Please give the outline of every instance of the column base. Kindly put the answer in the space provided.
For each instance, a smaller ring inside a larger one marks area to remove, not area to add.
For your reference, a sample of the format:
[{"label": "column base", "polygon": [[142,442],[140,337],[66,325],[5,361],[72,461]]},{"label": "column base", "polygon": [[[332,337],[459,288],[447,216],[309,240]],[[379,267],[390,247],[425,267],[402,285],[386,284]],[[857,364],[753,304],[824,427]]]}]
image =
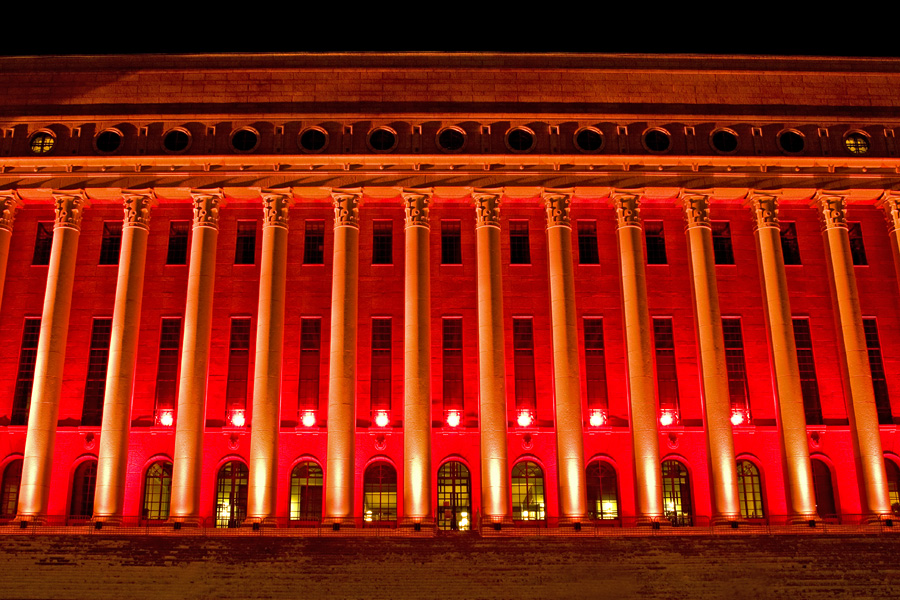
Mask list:
[{"label": "column base", "polygon": [[118,527],[123,525],[124,520],[121,515],[96,515],[90,520],[95,529],[99,530],[105,527]]},{"label": "column base", "polygon": [[739,527],[740,523],[744,522],[742,516],[738,515],[714,515],[710,520],[710,526],[730,526],[735,529]]},{"label": "column base", "polygon": [[436,524],[434,519],[430,517],[405,517],[399,522],[398,526],[403,529],[412,529],[415,531],[434,531]]},{"label": "column base", "polygon": [[356,527],[356,520],[352,517],[324,517],[322,521],[322,527],[329,527],[334,531],[338,531],[343,528],[352,528]]},{"label": "column base", "polygon": [[245,528],[249,527],[255,530],[262,528],[273,528],[277,527],[277,518],[270,516],[265,517],[247,517],[240,526]]},{"label": "column base", "polygon": [[481,528],[484,530],[502,531],[503,529],[512,528],[514,525],[514,521],[510,515],[485,515],[481,521]]},{"label": "column base", "polygon": [[172,525],[173,529],[178,530],[183,528],[186,529],[191,529],[200,528],[204,520],[200,517],[190,516],[192,517],[170,517],[167,523]]},{"label": "column base", "polygon": [[18,526],[23,529],[24,529],[30,526],[46,525],[48,520],[45,515],[17,515],[17,517],[10,523]]},{"label": "column base", "polygon": [[573,516],[559,517],[557,525],[559,529],[573,529],[576,531],[580,531],[583,527],[591,524],[591,519],[586,515],[577,515]]},{"label": "column base", "polygon": [[640,516],[636,518],[635,523],[636,527],[649,527],[653,529],[659,529],[663,527],[672,527],[672,522],[664,516],[661,515],[657,516]]},{"label": "column base", "polygon": [[788,519],[788,523],[792,525],[807,525],[814,528],[819,523],[824,521],[816,514],[808,514],[806,515],[791,515]]}]

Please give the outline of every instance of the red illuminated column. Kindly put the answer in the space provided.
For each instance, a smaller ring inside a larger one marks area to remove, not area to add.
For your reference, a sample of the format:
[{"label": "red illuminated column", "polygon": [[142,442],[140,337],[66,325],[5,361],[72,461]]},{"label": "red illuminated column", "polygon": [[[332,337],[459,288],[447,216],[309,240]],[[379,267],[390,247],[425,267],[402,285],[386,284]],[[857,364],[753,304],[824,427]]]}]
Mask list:
[{"label": "red illuminated column", "polygon": [[83,194],[55,193],[55,221],[35,367],[34,381],[29,411],[22,476],[18,504],[18,518],[22,520],[36,520],[46,515],[49,499],[53,455],[61,392],[66,343],[75,271],[77,249],[83,209],[89,204]]},{"label": "red illuminated column", "polygon": [[0,191],[0,299],[2,299],[11,238],[12,234],[13,225],[17,210],[23,204],[14,190]]},{"label": "red illuminated column", "polygon": [[193,206],[193,225],[182,351],[177,405],[175,442],[170,517],[172,521],[198,526],[200,520],[200,509],[199,505],[209,352],[211,330],[219,208],[224,205],[221,190],[197,190],[192,192]]},{"label": "red illuminated column", "polygon": [[711,475],[714,521],[734,520],[741,517],[738,490],[729,390],[721,315],[719,306],[711,226],[709,219],[709,201],[706,195],[685,193],[682,197],[685,213],[695,320],[700,357],[701,387],[705,419],[708,457]]},{"label": "red illuminated column", "polygon": [[250,455],[248,499],[248,522],[274,524],[277,493],[278,447],[281,389],[289,208],[294,203],[290,191],[280,192],[262,192],[264,217],[259,292],[252,414],[252,429]]},{"label": "red illuminated column", "polygon": [[842,372],[844,383],[844,393],[854,453],[861,477],[861,496],[863,512],[877,520],[879,516],[892,514],[888,496],[887,481],[872,379],[846,220],[846,202],[843,197],[820,192],[814,199],[822,225],[827,262],[831,276],[830,281],[838,328],[838,334],[842,349]]},{"label": "red illuminated column", "polygon": [[429,246],[429,217],[430,192],[404,191],[402,195],[405,212],[405,277],[404,388],[404,517],[415,522],[430,520],[432,512],[431,485],[431,345]]},{"label": "red illuminated column", "polygon": [[613,193],[611,199],[616,211],[620,269],[620,275],[627,360],[629,398],[630,402],[633,451],[635,466],[637,504],[636,509],[638,519],[643,522],[658,521],[664,514],[663,510],[657,406],[655,392],[651,330],[647,296],[639,197],[632,193]]},{"label": "red illuminated column", "polygon": [[119,259],[118,272],[106,381],[93,514],[96,521],[119,522],[123,516],[132,397],[140,320],[147,241],[149,230],[150,211],[155,202],[152,190],[141,192],[124,192],[124,220]]},{"label": "red illuminated column", "polygon": [[500,253],[500,193],[492,191],[473,192],[476,212],[477,285],[478,315],[481,456],[483,518],[492,521],[502,521],[511,519],[509,496],[510,475],[508,469],[503,310]]},{"label": "red illuminated column", "polygon": [[777,197],[770,195],[751,196],[749,203],[753,213],[772,365],[782,447],[785,459],[788,492],[789,512],[797,520],[816,518],[816,508],[808,446],[805,414],[802,397],[796,348],[780,235]]},{"label": "red illuminated column", "polygon": [[332,195],[335,213],[331,332],[327,426],[327,465],[325,479],[325,500],[324,517],[326,522],[339,523],[353,520],[353,488],[355,472],[355,424],[357,334],[359,212],[361,190],[333,190]]},{"label": "red illuminated column", "polygon": [[579,361],[570,214],[571,192],[545,190],[542,195],[547,215],[547,231],[553,352],[553,366],[556,420],[557,456],[559,477],[560,517],[575,521],[583,520],[587,516],[586,496],[580,366]]}]

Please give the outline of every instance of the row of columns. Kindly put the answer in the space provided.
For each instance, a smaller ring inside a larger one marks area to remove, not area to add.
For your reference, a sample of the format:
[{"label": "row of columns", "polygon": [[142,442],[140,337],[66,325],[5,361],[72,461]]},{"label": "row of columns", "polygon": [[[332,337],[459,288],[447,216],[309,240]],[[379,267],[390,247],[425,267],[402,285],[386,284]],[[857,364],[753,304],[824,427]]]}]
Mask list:
[{"label": "row of columns", "polygon": [[[176,426],[170,518],[188,524],[199,523],[199,495],[219,208],[224,200],[221,190],[193,192],[193,226]],[[18,508],[19,519],[37,519],[46,514],[81,215],[88,202],[83,194],[54,194],[56,218],[38,348]],[[113,523],[122,517],[131,403],[150,212],[155,200],[151,190],[123,192],[125,211],[100,443],[94,516]],[[360,189],[332,192],[335,218],[327,447],[324,516],[327,523],[353,518],[359,223]],[[275,517],[288,220],[292,197],[289,189],[263,191],[264,220],[254,383],[248,521],[269,524]],[[404,515],[415,522],[432,519],[431,468],[429,189],[402,192],[405,213],[404,454]],[[650,522],[663,518],[658,424],[639,194],[622,191],[609,196],[616,213],[638,517]],[[842,356],[842,372],[853,447],[861,478],[862,507],[872,517],[890,513],[876,408],[845,217],[846,200],[842,195],[820,193],[813,199],[821,219]],[[707,194],[684,192],[679,197],[685,211],[692,293],[700,360],[700,375],[715,520],[740,519],[730,404]],[[500,191],[475,191],[482,491],[484,517],[496,521],[510,520],[503,311],[500,253]],[[560,516],[573,521],[587,515],[570,211],[571,191],[543,190],[547,226]],[[804,413],[778,219],[778,201],[775,195],[754,194],[747,200],[754,219],[790,513],[800,520],[817,517]],[[5,272],[14,217],[20,202],[13,192],[0,195],[0,276]],[[883,198],[900,282],[900,195]]]}]

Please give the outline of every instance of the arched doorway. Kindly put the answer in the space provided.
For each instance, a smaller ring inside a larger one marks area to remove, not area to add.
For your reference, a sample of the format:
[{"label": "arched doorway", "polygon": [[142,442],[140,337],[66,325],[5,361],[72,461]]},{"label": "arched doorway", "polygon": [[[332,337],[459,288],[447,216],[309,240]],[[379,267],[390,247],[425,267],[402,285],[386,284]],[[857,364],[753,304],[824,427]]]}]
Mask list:
[{"label": "arched doorway", "polygon": [[892,511],[894,515],[900,517],[900,469],[892,459],[885,458],[885,465],[888,489],[889,499]]},{"label": "arched doorway", "polygon": [[471,485],[470,473],[468,469],[461,461],[448,461],[441,466],[438,472],[438,494],[437,519],[438,527],[443,530],[465,531],[471,529]]},{"label": "arched doorway", "polygon": [[747,460],[739,460],[737,463],[737,479],[741,516],[746,519],[762,519],[765,517],[763,505],[760,471],[752,461]]},{"label": "arched doorway", "polygon": [[73,478],[69,517],[74,520],[85,519],[90,519],[93,514],[95,489],[97,470],[97,460],[91,459],[80,463],[76,469]]},{"label": "arched doorway", "polygon": [[295,523],[300,522],[318,523],[321,519],[323,496],[323,471],[319,465],[311,461],[306,461],[298,464],[294,467],[291,473],[290,502],[290,520]]},{"label": "arched doorway", "polygon": [[827,464],[821,460],[813,458],[811,462],[816,505],[817,514],[822,518],[835,518],[837,515],[837,511],[831,471]]},{"label": "arched doorway", "polygon": [[692,526],[692,507],[689,477],[688,471],[682,463],[676,460],[666,460],[662,464],[663,499],[665,516],[674,526]]},{"label": "arched doorway", "polygon": [[377,462],[370,465],[364,473],[363,506],[363,512],[364,524],[380,525],[396,524],[397,516],[397,473],[393,466],[385,462]]},{"label": "arched doorway", "polygon": [[0,487],[0,519],[10,519],[15,518],[17,511],[17,505],[22,473],[22,459],[17,459],[10,462],[3,471],[2,484]]},{"label": "arched doorway", "polygon": [[146,471],[144,485],[144,496],[142,512],[142,519],[160,521],[168,519],[170,506],[172,473],[173,463],[169,461],[159,461],[152,464]]},{"label": "arched doorway", "polygon": [[614,467],[609,463],[597,460],[589,464],[586,470],[586,481],[588,508],[590,517],[597,520],[614,520],[619,518],[619,504],[617,490],[617,476]]},{"label": "arched doorway", "polygon": [[240,526],[246,518],[248,490],[248,468],[240,461],[229,461],[220,468],[217,479],[216,510],[216,528],[232,528]]},{"label": "arched doorway", "polygon": [[541,467],[532,461],[521,461],[514,466],[511,479],[512,487],[513,519],[520,521],[545,521],[544,477]]}]

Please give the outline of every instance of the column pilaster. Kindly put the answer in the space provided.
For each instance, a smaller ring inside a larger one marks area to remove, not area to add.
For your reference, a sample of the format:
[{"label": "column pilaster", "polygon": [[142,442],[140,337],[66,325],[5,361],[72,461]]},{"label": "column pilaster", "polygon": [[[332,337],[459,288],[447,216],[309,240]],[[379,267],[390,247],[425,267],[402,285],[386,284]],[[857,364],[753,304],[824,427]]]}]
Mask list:
[{"label": "column pilaster", "polygon": [[781,245],[777,197],[769,194],[752,194],[748,201],[753,217],[769,341],[780,432],[788,495],[788,512],[797,520],[816,518],[816,508],[807,436],[806,424],[788,290]]},{"label": "column pilaster", "polygon": [[738,493],[736,465],[731,417],[731,410],[721,314],[719,305],[711,227],[709,217],[709,198],[703,194],[684,193],[681,198],[685,212],[695,321],[700,355],[701,386],[705,418],[707,447],[713,497],[713,519],[720,521],[735,520],[741,517]]},{"label": "column pilaster", "polygon": [[294,202],[289,190],[269,190],[261,192],[263,208],[263,230],[255,358],[248,496],[248,521],[252,523],[274,524],[276,514],[278,455],[283,349],[289,211]]},{"label": "column pilaster", "polygon": [[573,521],[579,521],[587,517],[583,421],[581,395],[581,383],[575,295],[570,216],[571,192],[566,190],[543,190],[542,197],[547,217],[547,238],[548,244],[553,362],[557,442],[557,456],[559,479],[560,517]]},{"label": "column pilaster", "polygon": [[853,264],[846,218],[847,203],[844,196],[819,192],[813,201],[820,218],[830,277],[831,288],[842,351],[842,372],[844,383],[844,393],[854,452],[861,476],[861,498],[863,511],[872,518],[891,514],[880,432],[871,373]]},{"label": "column pilaster", "polygon": [[17,212],[22,205],[17,193],[13,190],[4,190],[0,192],[0,300],[2,300],[10,245],[14,221]]},{"label": "column pilaster", "polygon": [[429,228],[430,190],[404,190],[402,194],[405,217],[405,287],[404,356],[404,517],[415,522],[430,520],[432,515],[431,476],[431,343]]},{"label": "column pilaster", "polygon": [[75,270],[77,249],[83,210],[89,204],[83,193],[59,192],[53,194],[55,205],[55,221],[35,367],[34,381],[30,404],[18,506],[18,518],[24,520],[38,520],[47,514],[55,439]]},{"label": "column pilaster", "polygon": [[627,360],[629,398],[631,411],[632,438],[636,483],[636,512],[640,521],[657,521],[664,517],[659,446],[658,413],[655,392],[651,331],[647,294],[639,194],[623,192],[610,194],[616,214],[621,286]]},{"label": "column pilaster", "polygon": [[115,302],[113,314],[100,440],[94,508],[94,519],[109,522],[119,522],[123,514],[128,445],[131,415],[131,405],[140,321],[147,242],[151,209],[156,203],[152,190],[141,191],[123,192],[124,220],[118,268]]},{"label": "column pilaster", "polygon": [[191,192],[193,203],[193,218],[187,296],[184,316],[185,322],[182,347],[176,418],[176,426],[170,520],[191,525],[200,524],[200,486],[202,474],[203,439],[205,420],[207,382],[212,315],[219,208],[224,206],[222,190],[195,190]]},{"label": "column pilaster", "polygon": [[900,192],[892,191],[887,191],[882,197],[879,202],[879,206],[883,209],[891,242],[891,247],[894,263],[897,283],[900,285]]},{"label": "column pilaster", "polygon": [[332,197],[335,212],[330,356],[327,424],[327,463],[325,487],[325,521],[335,523],[347,521],[352,523],[355,468],[355,422],[357,342],[359,213],[361,189],[333,190]]}]

